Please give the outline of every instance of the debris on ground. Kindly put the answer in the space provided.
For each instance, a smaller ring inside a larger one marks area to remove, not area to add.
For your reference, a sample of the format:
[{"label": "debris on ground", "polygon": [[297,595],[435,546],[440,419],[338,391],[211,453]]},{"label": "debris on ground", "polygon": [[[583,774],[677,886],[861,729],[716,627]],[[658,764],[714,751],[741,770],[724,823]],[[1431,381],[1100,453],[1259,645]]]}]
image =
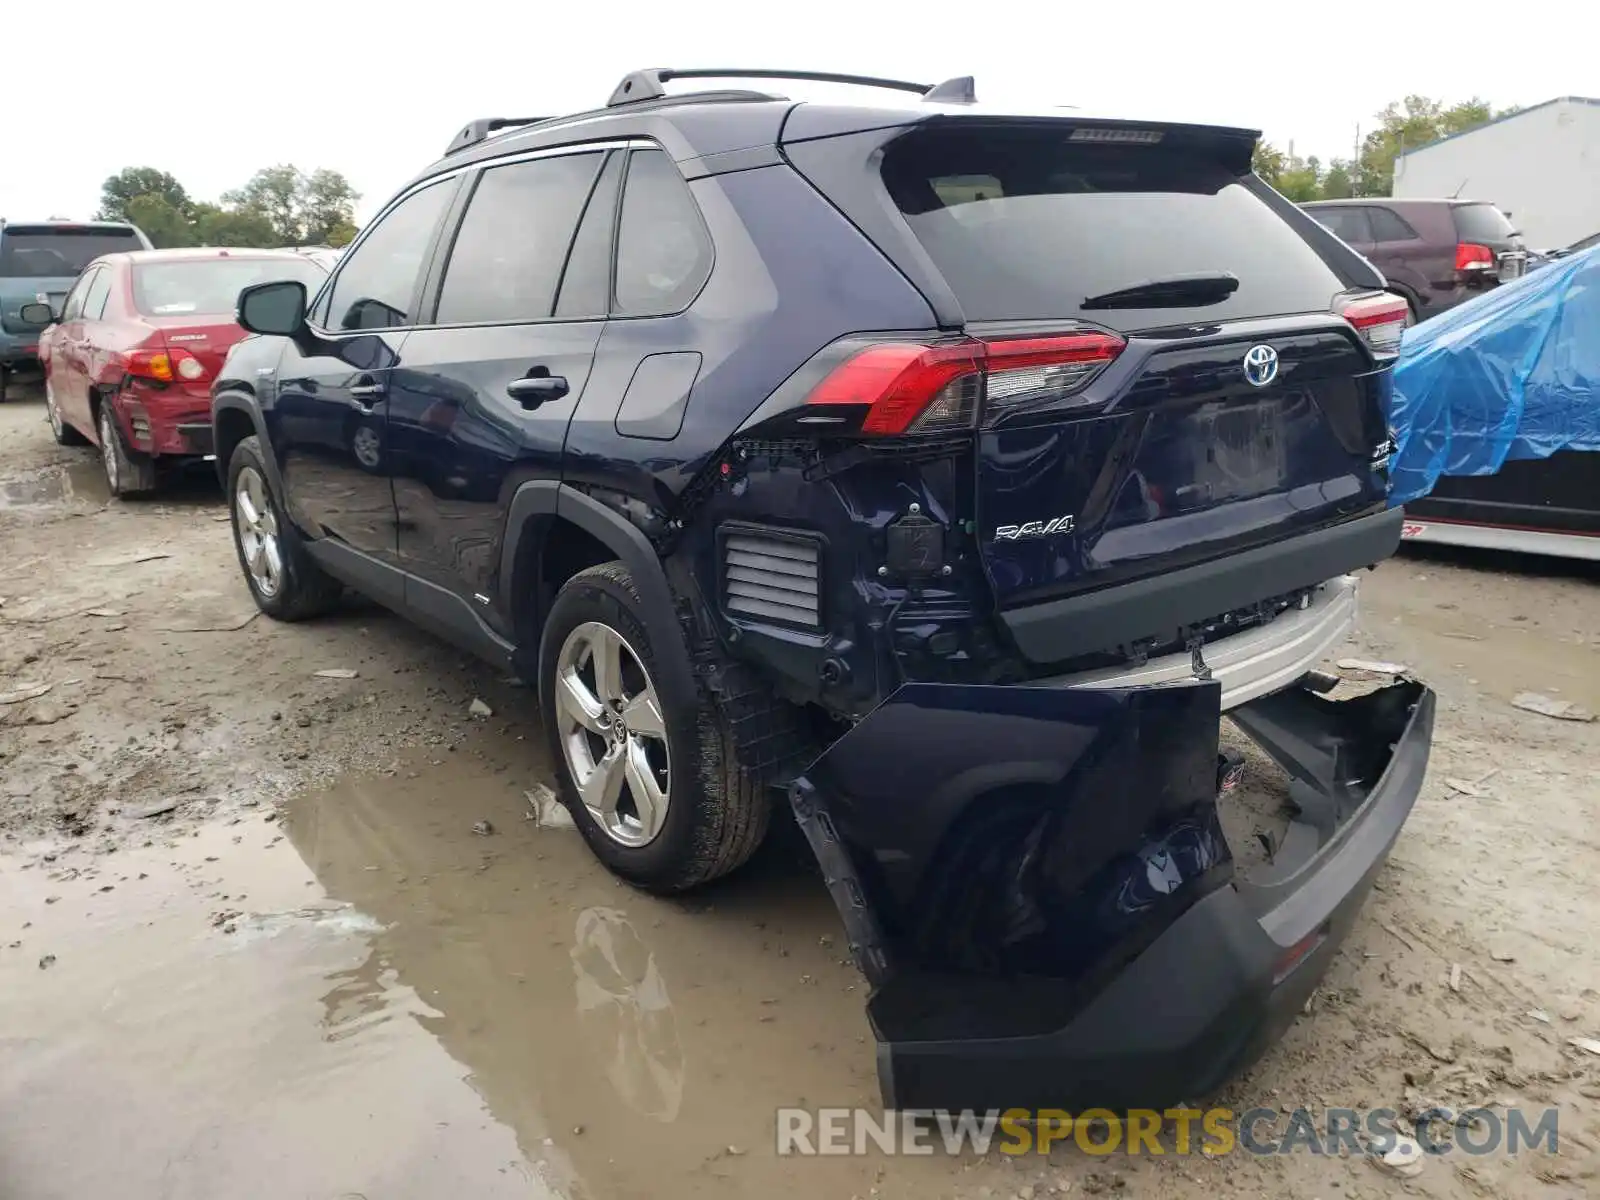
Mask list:
[{"label": "debris on ground", "polygon": [[1470,781],[1456,778],[1447,777],[1444,781],[1447,787],[1454,791],[1466,796],[1476,798],[1486,798],[1492,796],[1491,792]]},{"label": "debris on ground", "polygon": [[1580,706],[1569,701],[1555,699],[1538,693],[1524,692],[1514,696],[1511,701],[1513,706],[1523,710],[1557,719],[1581,722],[1590,722],[1595,720],[1594,714]]},{"label": "debris on ground", "polygon": [[469,705],[469,714],[474,717],[483,718],[491,717],[494,714],[492,708],[482,700],[478,698],[474,698]]},{"label": "debris on ground", "polygon": [[574,829],[575,825],[569,811],[561,802],[552,788],[541,783],[524,793],[530,807],[526,819],[533,820],[540,828],[561,829]]},{"label": "debris on ground", "polygon": [[0,705],[8,705],[18,703],[39,697],[49,692],[53,687],[53,683],[35,683],[22,685],[9,691],[0,692]]},{"label": "debris on ground", "polygon": [[332,668],[314,671],[314,676],[320,678],[348,680],[358,678],[358,671],[354,669],[342,668]]},{"label": "debris on ground", "polygon": [[1600,1040],[1586,1037],[1574,1037],[1569,1039],[1569,1044],[1590,1054],[1600,1056]]},{"label": "debris on ground", "polygon": [[43,970],[48,968],[55,964],[57,958],[55,954],[45,954],[39,959],[38,964],[39,969]]},{"label": "debris on ground", "polygon": [[1397,676],[1405,674],[1409,668],[1404,664],[1380,661],[1347,658],[1336,661],[1340,670],[1372,674]]},{"label": "debris on ground", "polygon": [[1382,1171],[1401,1178],[1413,1178],[1421,1174],[1424,1167],[1423,1152],[1418,1142],[1408,1137],[1401,1136],[1397,1138],[1395,1146],[1383,1155],[1372,1155],[1369,1160]]},{"label": "debris on ground", "polygon": [[150,805],[132,814],[136,818],[150,818],[160,816],[173,811],[180,807],[185,802],[179,798],[171,798]]},{"label": "debris on ground", "polygon": [[492,823],[487,820],[481,820],[472,825],[472,832],[477,835],[482,836],[492,836],[496,831]]},{"label": "debris on ground", "polygon": [[1452,963],[1450,967],[1449,980],[1449,986],[1452,992],[1459,993],[1461,989],[1462,969],[1459,963]]}]

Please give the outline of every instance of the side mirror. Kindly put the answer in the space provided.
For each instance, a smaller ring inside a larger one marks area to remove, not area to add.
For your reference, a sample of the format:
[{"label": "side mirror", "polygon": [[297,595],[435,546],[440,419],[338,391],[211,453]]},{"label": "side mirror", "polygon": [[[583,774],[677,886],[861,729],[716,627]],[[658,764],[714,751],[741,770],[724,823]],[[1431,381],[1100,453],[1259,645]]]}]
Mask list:
[{"label": "side mirror", "polygon": [[237,323],[248,332],[276,336],[294,336],[304,329],[307,305],[307,292],[304,284],[298,281],[276,281],[252,285],[241,291],[236,312]]},{"label": "side mirror", "polygon": [[40,302],[31,302],[20,307],[19,315],[24,322],[37,325],[48,325],[59,321],[59,314],[55,312],[49,304]]}]

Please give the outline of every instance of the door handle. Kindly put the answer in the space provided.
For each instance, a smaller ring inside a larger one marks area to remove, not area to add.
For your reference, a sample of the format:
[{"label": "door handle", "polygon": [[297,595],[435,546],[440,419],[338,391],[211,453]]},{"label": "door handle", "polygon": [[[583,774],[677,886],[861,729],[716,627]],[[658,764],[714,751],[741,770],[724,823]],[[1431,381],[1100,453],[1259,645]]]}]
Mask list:
[{"label": "door handle", "polygon": [[507,395],[518,401],[525,409],[534,410],[547,401],[559,399],[567,395],[570,390],[566,377],[546,375],[529,375],[511,381],[506,388]]},{"label": "door handle", "polygon": [[382,384],[367,378],[350,386],[347,390],[358,407],[365,411],[370,411],[373,406],[384,394],[384,388]]}]

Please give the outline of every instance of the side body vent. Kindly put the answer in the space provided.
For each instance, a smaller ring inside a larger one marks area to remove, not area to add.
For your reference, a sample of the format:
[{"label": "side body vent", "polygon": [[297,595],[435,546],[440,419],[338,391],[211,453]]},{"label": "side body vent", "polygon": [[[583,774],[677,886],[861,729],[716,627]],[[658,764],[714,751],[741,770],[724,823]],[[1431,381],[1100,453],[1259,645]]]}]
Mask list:
[{"label": "side body vent", "polygon": [[815,631],[821,629],[820,592],[820,542],[815,538],[765,526],[727,525],[720,530],[722,605],[728,615]]}]

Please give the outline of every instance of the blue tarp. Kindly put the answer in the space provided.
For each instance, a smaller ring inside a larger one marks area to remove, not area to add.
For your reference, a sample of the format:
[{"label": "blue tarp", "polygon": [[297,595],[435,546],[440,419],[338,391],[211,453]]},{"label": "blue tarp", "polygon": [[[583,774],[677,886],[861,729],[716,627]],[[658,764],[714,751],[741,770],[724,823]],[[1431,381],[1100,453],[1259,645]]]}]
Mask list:
[{"label": "blue tarp", "polygon": [[1461,305],[1406,332],[1396,370],[1390,420],[1398,447],[1391,462],[1390,501],[1395,506],[1428,494],[1440,476],[1492,475],[1509,459],[1539,459],[1564,449],[1600,452],[1600,246],[1549,265]]}]

